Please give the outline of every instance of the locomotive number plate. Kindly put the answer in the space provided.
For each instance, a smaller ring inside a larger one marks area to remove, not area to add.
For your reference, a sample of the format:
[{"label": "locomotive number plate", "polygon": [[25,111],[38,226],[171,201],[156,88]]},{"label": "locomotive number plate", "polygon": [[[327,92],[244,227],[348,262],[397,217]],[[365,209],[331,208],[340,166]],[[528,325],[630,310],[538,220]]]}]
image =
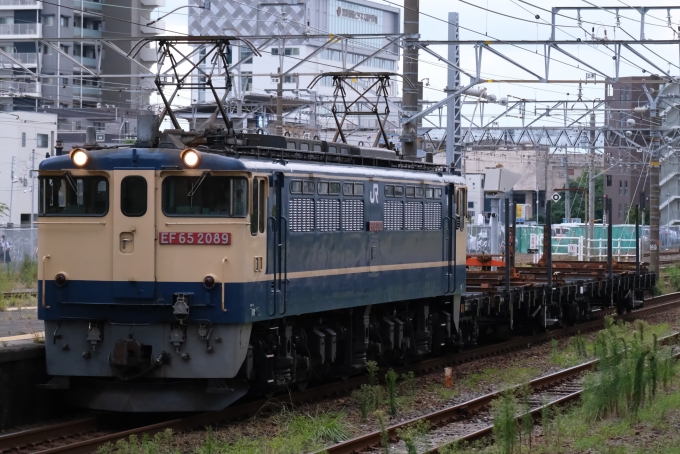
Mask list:
[{"label": "locomotive number plate", "polygon": [[225,233],[193,232],[159,232],[159,244],[201,245],[231,245],[231,233]]}]

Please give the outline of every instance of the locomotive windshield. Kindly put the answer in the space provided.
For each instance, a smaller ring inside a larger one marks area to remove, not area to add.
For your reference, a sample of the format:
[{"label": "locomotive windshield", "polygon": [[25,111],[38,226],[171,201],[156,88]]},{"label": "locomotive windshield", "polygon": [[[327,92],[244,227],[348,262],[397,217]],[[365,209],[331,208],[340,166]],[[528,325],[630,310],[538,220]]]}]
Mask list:
[{"label": "locomotive windshield", "polygon": [[39,216],[104,216],[108,211],[109,198],[108,191],[108,182],[106,178],[101,176],[83,177],[75,177],[67,173],[62,176],[40,178]]},{"label": "locomotive windshield", "polygon": [[247,217],[248,205],[248,186],[246,178],[215,176],[205,174],[201,176],[173,176],[165,178],[163,182],[163,210],[166,215],[173,216]]}]

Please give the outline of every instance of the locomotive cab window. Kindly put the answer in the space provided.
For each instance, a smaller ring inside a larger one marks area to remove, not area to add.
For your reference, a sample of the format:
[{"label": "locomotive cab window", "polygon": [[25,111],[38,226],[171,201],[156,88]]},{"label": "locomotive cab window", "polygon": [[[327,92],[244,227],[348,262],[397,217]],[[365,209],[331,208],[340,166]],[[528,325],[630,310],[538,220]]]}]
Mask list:
[{"label": "locomotive cab window", "polygon": [[265,178],[254,178],[252,188],[252,196],[251,227],[251,234],[255,235],[258,233],[264,233],[266,216],[266,207],[265,205],[266,201]]},{"label": "locomotive cab window", "polygon": [[147,210],[147,182],[145,178],[140,176],[128,176],[123,179],[121,183],[121,191],[120,195],[121,199],[121,211],[125,216],[132,217],[139,217],[144,215]]},{"label": "locomotive cab window", "polygon": [[169,216],[206,217],[246,217],[248,213],[248,183],[246,179],[239,177],[211,176],[206,173],[200,176],[173,176],[165,178],[163,182],[163,212]]},{"label": "locomotive cab window", "polygon": [[108,181],[104,176],[75,177],[68,173],[61,176],[40,178],[39,211],[39,216],[104,216],[108,211],[109,198],[108,189]]}]

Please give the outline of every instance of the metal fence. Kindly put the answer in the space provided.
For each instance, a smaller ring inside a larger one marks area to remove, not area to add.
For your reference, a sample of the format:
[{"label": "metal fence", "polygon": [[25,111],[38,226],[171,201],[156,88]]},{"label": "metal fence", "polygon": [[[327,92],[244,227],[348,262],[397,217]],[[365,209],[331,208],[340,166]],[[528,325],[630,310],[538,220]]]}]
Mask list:
[{"label": "metal fence", "polygon": [[[605,260],[607,253],[607,226],[601,224],[595,225],[594,236],[593,240],[586,240],[586,226],[582,224],[554,224],[552,234],[552,253],[559,256],[570,256],[583,260]],[[633,261],[635,257],[635,225],[622,224],[612,226],[613,233],[612,244],[614,259],[621,261]],[[542,254],[544,226],[517,225],[515,250],[521,254]],[[467,225],[467,254],[491,254],[491,227],[487,225]],[[659,249],[663,251],[680,250],[680,226],[661,226],[659,237]],[[640,226],[640,254],[648,253],[650,248],[649,233],[649,226]],[[499,252],[504,253],[504,226],[499,224]]]},{"label": "metal fence", "polygon": [[38,239],[37,228],[0,228],[0,235],[5,236],[10,245],[9,253],[7,255],[4,251],[0,252],[0,262],[4,261],[9,256],[9,262],[13,268],[17,267],[27,258],[33,261],[37,261],[37,253]]}]

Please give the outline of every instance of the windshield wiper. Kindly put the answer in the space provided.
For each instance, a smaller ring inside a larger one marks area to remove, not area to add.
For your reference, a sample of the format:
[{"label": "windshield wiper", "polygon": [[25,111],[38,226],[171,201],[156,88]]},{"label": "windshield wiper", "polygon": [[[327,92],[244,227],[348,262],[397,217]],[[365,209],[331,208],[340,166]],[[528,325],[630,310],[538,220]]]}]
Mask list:
[{"label": "windshield wiper", "polygon": [[76,184],[70,172],[65,172],[64,174],[67,180],[71,186],[75,194],[77,195],[78,193],[76,186]]},{"label": "windshield wiper", "polygon": [[209,174],[209,172],[205,171],[200,178],[196,183],[192,185],[192,187],[187,195],[189,197],[193,197],[205,179]]}]

